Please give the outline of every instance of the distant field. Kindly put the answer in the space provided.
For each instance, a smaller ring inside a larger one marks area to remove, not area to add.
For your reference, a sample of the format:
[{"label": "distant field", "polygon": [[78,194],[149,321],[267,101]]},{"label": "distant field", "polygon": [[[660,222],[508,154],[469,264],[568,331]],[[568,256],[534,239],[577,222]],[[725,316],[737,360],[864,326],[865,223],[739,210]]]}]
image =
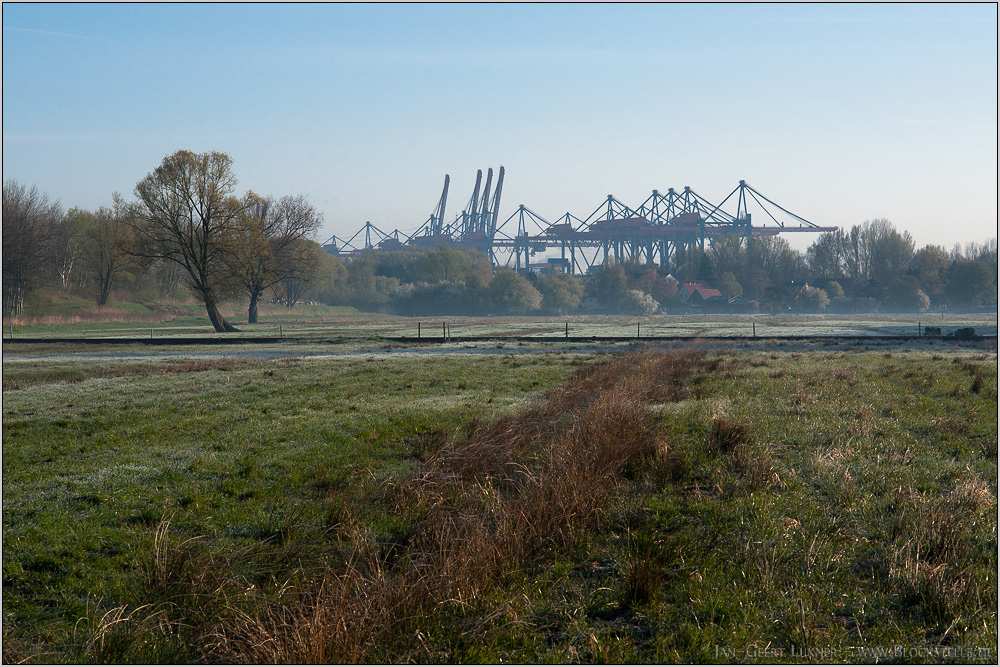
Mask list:
[{"label": "distant field", "polygon": [[[157,336],[182,335],[187,336],[214,332],[203,307],[197,304],[155,304],[148,306],[136,303],[110,303],[104,307],[97,307],[92,302],[81,300],[67,300],[50,305],[44,314],[4,319],[4,338],[9,339],[12,331],[28,336],[119,337],[147,335],[153,330]],[[251,333],[258,328],[270,336],[279,324],[310,322],[321,324],[334,318],[351,321],[359,318],[364,321],[384,317],[376,314],[361,314],[355,308],[343,307],[300,305],[291,310],[282,306],[266,305],[260,307],[260,325],[242,325]],[[247,314],[228,305],[220,309],[226,317],[238,323]]]},{"label": "distant field", "polygon": [[[337,357],[318,344],[248,345],[244,353],[192,347],[101,346],[99,357],[90,346],[24,346],[12,362],[5,344],[3,408],[3,633],[5,662],[623,662],[810,662],[871,662],[896,645],[914,651],[904,661],[995,663],[997,652],[997,357],[994,350],[830,350],[780,344],[745,350],[611,346],[392,347],[361,340],[339,345]],[[542,325],[524,318],[502,323],[512,328]],[[874,326],[907,325],[896,320],[863,321]]]},{"label": "distant field", "polygon": [[916,335],[920,326],[943,327],[943,334],[960,327],[973,327],[981,335],[997,335],[997,314],[851,315],[768,315],[740,316],[700,315],[636,317],[609,316],[529,317],[405,317],[362,313],[349,309],[320,306],[301,306],[290,312],[280,307],[261,308],[260,324],[242,324],[234,317],[240,333],[217,334],[197,306],[189,305],[176,310],[171,318],[158,321],[111,319],[106,321],[58,320],[28,324],[4,324],[4,341],[19,337],[74,338],[107,337],[149,337],[158,338],[202,336],[239,339],[260,337],[351,338],[389,337],[441,337],[444,327],[451,337],[479,336],[498,337],[531,336],[564,336],[567,332],[574,337],[607,336],[631,337],[637,334],[647,337],[676,336],[723,336],[854,335]]}]

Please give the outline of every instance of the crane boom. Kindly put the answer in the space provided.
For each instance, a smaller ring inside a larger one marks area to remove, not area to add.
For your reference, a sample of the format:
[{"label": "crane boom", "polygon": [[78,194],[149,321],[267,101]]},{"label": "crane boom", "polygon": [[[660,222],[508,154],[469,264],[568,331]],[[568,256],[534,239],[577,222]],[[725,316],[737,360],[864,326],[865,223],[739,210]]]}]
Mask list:
[{"label": "crane boom", "polygon": [[463,235],[470,231],[475,219],[479,196],[480,189],[482,178],[482,171],[480,168],[477,172],[476,182],[472,196],[463,216],[463,227],[462,231]]},{"label": "crane boom", "polygon": [[489,203],[493,173],[493,169],[489,167],[486,182],[483,192],[481,202],[479,206],[479,213],[476,219],[475,224],[474,231],[485,231],[487,225],[489,209]]},{"label": "crane boom", "polygon": [[499,167],[498,180],[492,206],[492,210],[487,232],[488,238],[492,239],[495,235],[499,212],[499,208],[502,188],[505,171],[503,166]]},{"label": "crane boom", "polygon": [[445,176],[443,190],[437,207],[435,211],[434,218],[432,222],[432,234],[436,235],[442,233],[447,199],[450,180],[450,176],[446,174]]}]

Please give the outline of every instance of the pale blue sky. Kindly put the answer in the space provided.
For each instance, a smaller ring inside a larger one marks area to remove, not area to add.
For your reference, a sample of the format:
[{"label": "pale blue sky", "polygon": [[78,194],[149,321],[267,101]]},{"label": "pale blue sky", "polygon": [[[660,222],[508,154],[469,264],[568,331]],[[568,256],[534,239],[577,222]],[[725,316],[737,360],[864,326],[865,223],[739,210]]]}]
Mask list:
[{"label": "pale blue sky", "polygon": [[[114,190],[131,197],[134,184],[176,149],[221,150],[233,156],[240,187],[271,195],[304,194],[326,215],[321,237],[349,236],[368,219],[384,230],[415,230],[435,208],[445,172],[452,175],[448,219],[469,200],[477,168],[506,166],[501,221],[522,203],[551,220],[568,211],[585,217],[609,194],[636,207],[655,189],[690,187],[709,200],[721,201],[742,178],[775,201],[817,224],[848,226],[886,216],[922,244],[982,241],[997,234],[997,4],[727,5],[515,4],[488,5],[10,4],[3,4],[3,178],[36,185],[68,207],[109,205]],[[802,250],[816,237],[789,234],[791,243]]]}]

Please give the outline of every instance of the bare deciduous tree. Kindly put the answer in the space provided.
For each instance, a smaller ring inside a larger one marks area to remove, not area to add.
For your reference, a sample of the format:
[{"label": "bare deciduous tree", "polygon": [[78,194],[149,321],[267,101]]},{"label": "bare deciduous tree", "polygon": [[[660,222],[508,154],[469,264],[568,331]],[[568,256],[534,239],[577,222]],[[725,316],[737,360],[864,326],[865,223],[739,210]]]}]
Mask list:
[{"label": "bare deciduous tree", "polygon": [[133,245],[132,229],[127,223],[127,206],[116,192],[114,196],[114,209],[102,207],[94,213],[85,212],[81,220],[82,250],[87,270],[94,279],[97,287],[97,305],[103,305],[107,303],[113,286],[125,268]]},{"label": "bare deciduous tree", "polygon": [[[74,274],[74,269],[78,268],[83,251],[84,242],[81,225],[87,212],[75,207],[67,212],[58,226],[53,239],[54,263],[55,270],[58,275],[63,290],[68,290],[71,285],[71,280]],[[79,276],[81,272],[77,271],[75,275]]]},{"label": "bare deciduous tree", "polygon": [[216,331],[238,331],[219,312],[219,303],[225,293],[230,275],[226,258],[227,240],[236,234],[245,215],[245,204],[233,195],[236,179],[231,170],[232,160],[228,155],[215,151],[202,154],[182,150],[164,158],[163,163],[137,184],[135,190],[139,203],[134,208],[130,222],[136,234],[136,253],[141,256],[168,260],[184,268],[190,288],[201,300]]},{"label": "bare deciduous tree", "polygon": [[3,193],[2,253],[3,299],[4,314],[22,315],[25,295],[41,283],[47,273],[52,271],[54,259],[54,237],[63,214],[59,202],[50,202],[47,195],[39,193],[36,187],[27,188],[12,179],[4,182]]},{"label": "bare deciduous tree", "polygon": [[286,196],[276,201],[270,198],[253,199],[253,195],[248,195],[246,210],[241,226],[230,239],[229,261],[233,272],[250,300],[248,310],[248,323],[257,323],[259,298],[264,291],[284,281],[294,282],[310,269],[307,255],[301,251],[301,241],[311,239],[322,222],[322,215],[302,196]]},{"label": "bare deciduous tree", "polygon": [[326,253],[317,243],[300,238],[290,243],[280,259],[282,267],[278,269],[284,277],[274,286],[276,291],[288,309],[292,309],[309,291],[320,276],[320,272]]}]

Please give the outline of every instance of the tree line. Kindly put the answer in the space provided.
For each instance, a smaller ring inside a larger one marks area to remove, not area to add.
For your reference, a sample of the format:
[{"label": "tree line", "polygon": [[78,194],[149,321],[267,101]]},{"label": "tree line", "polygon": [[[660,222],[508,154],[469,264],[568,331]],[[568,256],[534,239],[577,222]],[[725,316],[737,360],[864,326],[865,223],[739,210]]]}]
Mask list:
[{"label": "tree line", "polygon": [[934,244],[916,248],[911,236],[884,220],[873,220],[842,230],[822,234],[804,254],[790,247],[786,240],[776,236],[720,237],[703,250],[696,246],[678,249],[668,267],[635,262],[604,262],[580,276],[549,270],[522,276],[507,268],[493,270],[486,255],[443,247],[434,250],[416,249],[389,252],[367,251],[343,263],[332,257],[333,277],[316,285],[309,297],[321,302],[406,315],[567,314],[577,312],[642,315],[685,310],[680,291],[681,284],[702,281],[726,296],[757,301],[762,312],[840,313],[923,312],[930,310],[974,310],[997,304],[997,239],[945,249]]},{"label": "tree line", "polygon": [[57,284],[62,289],[92,294],[98,306],[106,304],[115,285],[131,287],[142,297],[155,299],[194,296],[203,304],[216,331],[235,331],[219,310],[220,303],[242,296],[248,299],[248,322],[256,322],[260,297],[268,292],[293,304],[316,269],[321,251],[313,238],[323,217],[303,196],[268,197],[250,191],[237,196],[231,157],[218,151],[199,154],[183,150],[166,157],[160,165],[135,185],[133,202],[115,192],[112,205],[91,211],[74,208],[63,214],[61,206],[36,190],[9,179],[3,185],[3,306],[5,315],[21,315],[26,297],[32,290]]},{"label": "tree line", "polygon": [[579,277],[551,270],[523,275],[507,268],[494,268],[486,255],[447,247],[384,252],[368,251],[344,260],[324,252],[314,239],[323,217],[303,196],[265,197],[252,192],[237,194],[231,159],[225,153],[177,151],[136,184],[132,202],[113,194],[111,205],[92,212],[72,207],[68,212],[35,189],[7,180],[3,190],[3,304],[5,316],[22,314],[27,295],[40,290],[57,289],[90,295],[98,305],[106,304],[113,290],[127,290],[140,300],[199,299],[217,332],[236,329],[219,311],[219,304],[238,300],[247,304],[247,322],[256,323],[261,300],[293,306],[304,300],[405,315],[492,314],[566,314],[581,311],[642,315],[681,309],[680,283],[706,282],[727,297],[742,297],[758,302],[764,312],[911,312],[977,309],[997,304],[997,239],[946,248],[931,244],[918,248],[910,235],[883,218],[823,234],[802,254],[778,236],[719,237],[703,250],[698,245],[678,248],[667,265],[606,261]]}]

